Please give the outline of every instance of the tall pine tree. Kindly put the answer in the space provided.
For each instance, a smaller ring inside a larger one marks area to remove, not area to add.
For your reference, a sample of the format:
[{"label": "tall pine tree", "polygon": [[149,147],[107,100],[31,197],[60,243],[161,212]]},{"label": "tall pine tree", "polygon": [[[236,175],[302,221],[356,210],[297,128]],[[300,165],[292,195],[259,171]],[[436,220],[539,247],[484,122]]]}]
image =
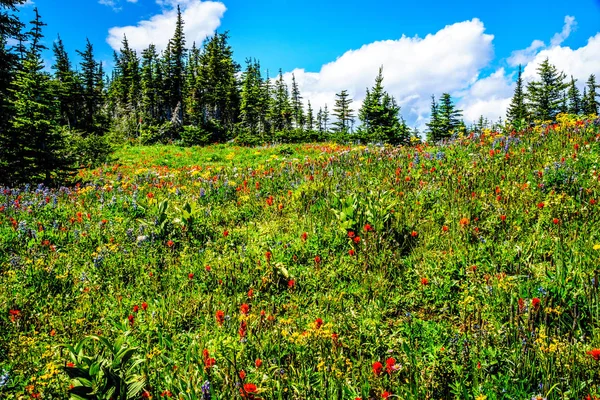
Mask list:
[{"label": "tall pine tree", "polygon": [[600,95],[596,90],[600,88],[600,85],[596,84],[595,75],[591,74],[588,79],[586,83],[586,87],[587,91],[584,97],[584,101],[583,112],[588,115],[599,115],[600,103],[596,98]]},{"label": "tall pine tree", "polygon": [[528,116],[527,109],[525,102],[525,94],[523,90],[522,67],[523,66],[519,65],[518,74],[516,85],[513,97],[509,106],[507,113],[507,120],[511,125],[517,129],[522,128],[521,126]]},{"label": "tall pine tree", "polygon": [[560,111],[561,105],[563,101],[563,91],[569,86],[564,81],[566,77],[564,73],[558,71],[554,65],[550,64],[547,57],[540,65],[537,70],[539,75],[539,81],[530,82],[527,87],[527,92],[526,97],[528,100],[528,105],[531,114],[534,119],[543,121],[554,120],[556,116]]},{"label": "tall pine tree", "polygon": [[345,135],[350,132],[351,128],[351,124],[354,118],[353,110],[350,107],[352,100],[349,96],[347,90],[343,90],[336,94],[335,107],[334,105],[333,114],[336,118],[336,121],[333,123],[335,132],[338,134],[338,138],[343,140]]}]

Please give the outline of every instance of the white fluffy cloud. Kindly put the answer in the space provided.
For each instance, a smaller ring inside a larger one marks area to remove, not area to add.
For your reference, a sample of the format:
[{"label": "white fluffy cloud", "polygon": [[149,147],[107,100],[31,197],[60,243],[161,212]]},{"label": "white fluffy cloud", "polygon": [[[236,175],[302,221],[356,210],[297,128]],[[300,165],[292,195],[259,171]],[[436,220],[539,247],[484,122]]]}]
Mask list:
[{"label": "white fluffy cloud", "polygon": [[[504,117],[514,91],[515,71],[499,68],[487,76],[481,76],[481,71],[490,65],[493,58],[493,36],[486,33],[483,23],[477,19],[453,24],[423,38],[402,36],[399,40],[378,41],[347,52],[335,60],[322,66],[319,72],[308,72],[303,69],[296,69],[283,75],[289,86],[294,75],[305,101],[310,100],[314,110],[327,104],[331,110],[335,100],[335,93],[347,89],[353,101],[354,111],[359,109],[367,88],[372,86],[379,67],[384,66],[384,85],[387,91],[397,99],[402,109],[402,114],[409,124],[423,129],[428,121],[432,94],[438,98],[444,92],[450,93],[463,112],[465,123],[472,123],[482,115],[493,121]],[[546,57],[568,76],[572,74],[582,84],[590,74],[600,72],[597,67],[600,63],[600,33],[590,39],[586,45],[577,49],[561,46],[576,24],[574,17],[566,16],[562,31],[553,36],[548,48],[542,40],[534,40],[527,49],[515,51],[507,61],[510,66],[524,64],[523,76],[526,82],[536,77],[536,68]]]},{"label": "white fluffy cloud", "polygon": [[308,72],[300,68],[287,73],[283,76],[290,85],[292,72],[306,101],[310,100],[315,110],[327,104],[330,109],[333,105],[335,94],[343,89],[347,89],[354,102],[355,111],[364,97],[366,88],[372,86],[379,67],[384,65],[384,85],[387,91],[394,96],[402,107],[402,113],[409,122],[423,124],[429,110],[431,94],[458,91],[477,81],[480,70],[490,62],[493,56],[492,35],[484,33],[485,27],[479,19],[448,25],[434,34],[430,34],[423,38],[402,36],[399,40],[380,41],[364,45],[358,49],[348,51],[336,60],[323,66],[319,72]]},{"label": "white fluffy cloud", "polygon": [[107,43],[115,50],[119,51],[124,35],[127,37],[130,47],[139,51],[143,50],[151,43],[155,44],[158,50],[163,50],[167,45],[174,32],[177,16],[176,6],[180,5],[184,24],[184,30],[188,44],[195,42],[199,43],[212,34],[219,27],[226,8],[223,3],[216,1],[186,0],[156,0],[162,8],[161,13],[146,20],[139,21],[136,25],[110,28]]}]

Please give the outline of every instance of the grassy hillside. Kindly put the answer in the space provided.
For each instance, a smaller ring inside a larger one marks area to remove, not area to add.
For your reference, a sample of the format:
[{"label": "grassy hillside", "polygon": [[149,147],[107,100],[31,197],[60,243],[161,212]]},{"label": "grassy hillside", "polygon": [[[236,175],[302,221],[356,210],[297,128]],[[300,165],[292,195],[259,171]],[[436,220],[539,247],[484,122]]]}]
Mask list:
[{"label": "grassy hillside", "polygon": [[274,399],[378,399],[383,397],[405,399],[576,399],[600,397],[600,315],[598,286],[600,266],[600,121],[563,120],[558,124],[505,135],[493,132],[462,138],[448,145],[386,148],[303,145],[253,149],[221,145],[204,148],[132,147],[119,150],[116,164],[80,172],[81,185],[53,191],[44,187],[0,188],[0,398],[66,398],[68,391],[83,398]]}]

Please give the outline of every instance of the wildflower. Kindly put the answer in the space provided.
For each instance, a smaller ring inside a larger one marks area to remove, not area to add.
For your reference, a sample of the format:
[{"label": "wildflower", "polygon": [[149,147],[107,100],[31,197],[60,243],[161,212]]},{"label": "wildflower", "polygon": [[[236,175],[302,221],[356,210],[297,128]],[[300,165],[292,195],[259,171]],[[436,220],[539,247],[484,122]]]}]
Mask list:
[{"label": "wildflower", "polygon": [[223,324],[225,319],[225,315],[223,311],[222,310],[218,310],[216,313],[216,320],[219,326],[223,326],[221,325]]},{"label": "wildflower", "polygon": [[161,397],[172,397],[172,392],[168,390],[163,390],[165,391],[161,392]]},{"label": "wildflower", "polygon": [[205,268],[206,273],[207,272],[210,272],[211,270],[211,268],[208,264]]},{"label": "wildflower", "polygon": [[381,373],[383,369],[383,366],[381,362],[377,361],[373,363],[372,368],[373,373],[377,376],[379,376]]},{"label": "wildflower", "polygon": [[139,311],[139,307],[138,305],[134,305],[133,308],[133,312],[136,313]]},{"label": "wildflower", "polygon": [[132,327],[134,324],[134,316],[130,314],[128,317],[129,322]]},{"label": "wildflower", "polygon": [[242,389],[240,389],[240,393],[241,397],[245,398],[254,399],[254,395],[257,391],[257,388],[255,384],[249,383],[245,383],[247,384],[244,384]]},{"label": "wildflower", "polygon": [[20,316],[21,312],[20,310],[16,309],[11,309],[10,311],[9,309],[9,314],[11,322],[15,322],[16,319]]},{"label": "wildflower", "polygon": [[318,254],[317,256],[315,256],[314,260],[316,264],[319,264],[321,262],[321,258]]},{"label": "wildflower", "polygon": [[443,232],[447,232],[449,230],[448,226],[444,225],[443,227],[442,225],[442,230]]},{"label": "wildflower", "polygon": [[150,393],[146,390],[144,390],[142,394],[142,398],[147,399],[151,399],[152,397]]},{"label": "wildflower", "polygon": [[228,230],[224,230],[223,235],[225,237],[227,237],[229,235],[229,231]]},{"label": "wildflower", "polygon": [[506,215],[501,215],[500,218],[502,222],[503,220],[503,223],[506,219]]},{"label": "wildflower", "polygon": [[545,205],[544,202],[541,202],[537,204],[537,206],[539,209],[543,209]]},{"label": "wildflower", "polygon": [[256,368],[260,368],[261,367],[263,363],[261,359],[259,357],[257,360],[256,358],[255,364]]},{"label": "wildflower", "polygon": [[249,306],[249,305],[245,303],[240,306],[240,311],[243,315],[247,315],[249,312],[250,307]]},{"label": "wildflower", "polygon": [[418,233],[417,232],[413,230],[411,233],[411,237],[417,237],[418,235]]},{"label": "wildflower", "polygon": [[269,261],[270,261],[272,254],[270,251],[267,251],[265,254],[266,260]]},{"label": "wildflower", "polygon": [[593,349],[591,350],[586,352],[586,354],[590,355],[590,356],[595,359],[593,360],[600,361],[600,349]]},{"label": "wildflower", "polygon": [[384,392],[383,392],[381,396],[383,400],[384,399],[388,399],[391,395],[391,393],[386,391]]},{"label": "wildflower", "polygon": [[391,374],[394,369],[395,363],[396,365],[396,361],[393,357],[389,357],[391,358],[386,359],[386,369],[388,374]]},{"label": "wildflower", "polygon": [[355,237],[355,232],[353,231],[348,231],[347,236],[348,234],[348,237],[352,239],[353,238]]},{"label": "wildflower", "polygon": [[553,220],[553,224],[558,225],[560,221],[559,220],[558,218],[554,218]]},{"label": "wildflower", "polygon": [[290,289],[294,288],[295,284],[295,280],[291,279],[289,281],[288,279],[287,285],[289,289]]},{"label": "wildflower", "polygon": [[67,362],[66,365],[68,368],[74,368],[75,366],[76,365],[72,362]]},{"label": "wildflower", "polygon": [[535,312],[538,309],[541,303],[541,301],[538,297],[532,299],[531,304]]},{"label": "wildflower", "polygon": [[239,330],[238,332],[241,339],[245,338],[247,333],[247,322],[244,320],[242,320],[240,326]]},{"label": "wildflower", "polygon": [[269,206],[272,206],[273,204],[273,196],[269,196],[266,201]]},{"label": "wildflower", "polygon": [[356,244],[360,243],[361,238],[358,236],[357,236],[353,238],[353,242]]},{"label": "wildflower", "polygon": [[317,318],[315,321],[315,329],[320,329],[323,324],[323,320],[321,318]]},{"label": "wildflower", "polygon": [[466,227],[469,223],[469,219],[465,217],[464,217],[460,219],[459,224],[464,227],[465,225]]},{"label": "wildflower", "polygon": [[191,273],[188,274],[188,277],[191,281],[194,277],[194,273],[189,272]]},{"label": "wildflower", "polygon": [[364,228],[365,232],[372,232],[374,231],[373,227],[369,224],[367,224],[369,223],[365,224]]},{"label": "wildflower", "polygon": [[148,307],[148,305],[144,300],[144,303],[143,301],[141,305],[142,307],[143,311],[146,311]]},{"label": "wildflower", "polygon": [[421,283],[424,287],[425,286],[429,284],[429,282],[428,278],[424,277],[422,278],[421,279]]},{"label": "wildflower", "polygon": [[281,210],[285,207],[284,206],[281,202],[278,206],[278,209]]},{"label": "wildflower", "polygon": [[245,371],[244,370],[240,370],[239,372],[239,376],[242,381],[245,379],[246,375]]},{"label": "wildflower", "polygon": [[305,241],[307,240],[307,232],[304,232],[301,236],[302,240]]},{"label": "wildflower", "polygon": [[349,251],[349,255],[352,256],[356,255],[355,254],[355,250],[354,249],[350,249]]},{"label": "wildflower", "polygon": [[175,245],[174,244],[173,240],[169,240],[167,243],[167,245],[170,249],[171,248]]},{"label": "wildflower", "polygon": [[518,305],[519,311],[520,313],[524,311],[525,309],[525,303],[523,299],[521,298],[519,298],[518,301]]}]

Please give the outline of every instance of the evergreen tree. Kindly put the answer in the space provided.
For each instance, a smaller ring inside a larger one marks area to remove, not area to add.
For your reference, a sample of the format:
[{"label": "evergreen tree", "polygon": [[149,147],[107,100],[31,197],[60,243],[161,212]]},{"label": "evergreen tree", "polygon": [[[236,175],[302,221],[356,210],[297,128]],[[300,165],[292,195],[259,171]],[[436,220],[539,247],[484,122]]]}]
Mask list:
[{"label": "evergreen tree", "polygon": [[441,123],[440,118],[439,111],[439,107],[435,99],[435,95],[432,95],[431,111],[430,122],[426,124],[428,126],[427,139],[430,142],[435,142],[439,141],[442,137]]},{"label": "evergreen tree", "polygon": [[202,104],[201,119],[204,128],[211,133],[213,142],[226,140],[228,132],[232,132],[238,120],[240,103],[239,83],[236,76],[241,67],[233,59],[233,52],[228,42],[228,33],[217,34],[208,40],[200,57],[200,62],[198,86],[201,91]]},{"label": "evergreen tree", "polygon": [[278,78],[275,82],[273,104],[272,103],[273,126],[274,131],[280,133],[289,131],[291,127],[293,112],[289,97],[287,86],[284,81],[281,69],[280,69]]},{"label": "evergreen tree", "polygon": [[12,97],[12,115],[7,135],[1,135],[0,142],[3,148],[7,150],[4,154],[5,158],[3,163],[6,170],[1,174],[1,178],[11,184],[26,181],[43,181],[48,184],[52,182],[54,175],[66,170],[69,162],[66,156],[66,146],[63,135],[56,130],[58,115],[58,105],[54,99],[52,91],[52,82],[49,74],[43,71],[44,67],[41,57],[41,51],[47,48],[40,43],[43,37],[41,29],[45,24],[41,22],[41,18],[36,7],[34,10],[35,18],[32,22],[32,30],[27,34],[30,45],[22,67],[17,73],[11,87]]},{"label": "evergreen tree", "polygon": [[105,130],[104,122],[100,114],[103,103],[103,95],[104,79],[101,66],[95,59],[91,42],[87,39],[85,51],[76,51],[82,59],[80,64],[81,70],[80,79],[82,83],[83,98],[83,102],[82,106],[83,110],[82,127],[85,132],[99,134]]},{"label": "evergreen tree", "polygon": [[540,81],[529,82],[527,89],[527,97],[531,115],[535,119],[543,121],[554,120],[560,110],[563,99],[563,91],[569,86],[564,81],[566,77],[564,73],[557,71],[556,67],[549,63],[547,57],[540,65],[537,70],[539,75]]},{"label": "evergreen tree", "polygon": [[[9,109],[10,101],[10,84],[13,79],[19,64],[20,58],[18,53],[8,47],[8,39],[16,39],[22,42],[21,37],[21,30],[23,25],[15,14],[18,5],[23,4],[26,0],[0,0],[0,136],[7,127],[9,117],[12,111]],[[0,159],[2,156],[2,148],[0,148]]]},{"label": "evergreen tree", "polygon": [[80,128],[81,118],[80,106],[83,98],[82,87],[79,77],[73,69],[70,60],[60,37],[53,45],[53,51],[55,62],[51,69],[55,70],[54,77],[54,90],[55,96],[59,104],[60,124],[61,125],[73,128]]},{"label": "evergreen tree", "polygon": [[253,137],[258,137],[260,124],[260,107],[262,92],[262,80],[260,72],[260,65],[256,60],[246,59],[247,66],[242,79],[240,110],[240,122],[243,128]]},{"label": "evergreen tree", "polygon": [[443,93],[440,99],[439,110],[439,125],[441,138],[447,138],[451,136],[454,131],[460,130],[461,127],[464,127],[464,123],[459,119],[462,115],[462,110],[456,109],[452,102],[450,94],[446,93]]},{"label": "evergreen tree", "polygon": [[330,121],[329,117],[330,115],[327,104],[326,103],[323,109],[322,118],[323,128],[323,132],[326,136],[329,132],[329,121]]},{"label": "evergreen tree", "polygon": [[140,82],[141,92],[141,117],[143,122],[156,123],[159,115],[158,99],[160,95],[159,90],[159,83],[157,75],[158,68],[158,54],[155,47],[152,43],[148,48],[142,51],[142,58]]},{"label": "evergreen tree", "polygon": [[522,69],[521,65],[519,65],[518,74],[516,85],[513,97],[508,109],[507,114],[507,119],[510,124],[514,127],[518,126],[519,129],[522,123],[528,116],[527,112],[527,108],[525,102],[525,95],[523,90]]},{"label": "evergreen tree", "polygon": [[263,138],[262,137],[263,142],[265,140],[265,136],[271,132],[272,122],[271,115],[272,117],[272,112],[271,108],[272,104],[271,91],[271,81],[269,77],[269,73],[267,69],[266,77],[262,83],[261,93],[259,106],[259,110],[260,126],[259,130]]},{"label": "evergreen tree", "polygon": [[172,114],[177,108],[178,112],[177,119],[183,124],[183,112],[184,108],[183,99],[184,75],[184,60],[186,52],[185,45],[185,38],[183,28],[184,24],[179,4],[177,7],[177,19],[175,32],[173,37],[170,41],[169,51],[170,50],[169,62],[171,63],[169,71],[170,73],[169,82],[170,86],[169,95],[170,93],[169,105]]},{"label": "evergreen tree", "polygon": [[600,88],[600,85],[597,85],[595,79],[595,75],[591,74],[586,82],[586,86],[587,92],[584,96],[584,107],[583,112],[588,115],[599,115],[600,103],[596,98],[600,95],[596,90],[596,89]]},{"label": "evergreen tree", "polygon": [[302,99],[294,74],[292,74],[292,82],[291,101],[291,105],[293,114],[294,122],[294,127],[297,129],[302,129],[305,123],[304,119],[304,115]]},{"label": "evergreen tree", "polygon": [[306,119],[306,130],[310,132],[314,130],[314,127],[315,123],[313,111],[310,100],[309,99],[308,103]]},{"label": "evergreen tree", "polygon": [[579,90],[576,85],[576,81],[571,74],[571,80],[570,85],[568,91],[568,96],[569,100],[568,105],[568,112],[571,114],[580,114],[581,110],[581,96]]},{"label": "evergreen tree", "polygon": [[343,90],[336,94],[335,106],[333,110],[333,114],[336,118],[336,122],[333,123],[335,132],[341,135],[347,134],[350,130],[351,124],[354,118],[353,111],[350,107],[352,100],[349,96],[347,90]]},{"label": "evergreen tree", "polygon": [[365,98],[362,106],[359,112],[359,118],[362,123],[361,132],[363,130],[365,139],[370,140],[383,141],[387,143],[396,144],[404,143],[408,142],[409,136],[407,127],[401,123],[399,115],[400,108],[395,101],[384,89],[382,84],[383,80],[383,67],[380,67],[378,75],[375,80],[375,85],[371,90],[367,89]]}]

